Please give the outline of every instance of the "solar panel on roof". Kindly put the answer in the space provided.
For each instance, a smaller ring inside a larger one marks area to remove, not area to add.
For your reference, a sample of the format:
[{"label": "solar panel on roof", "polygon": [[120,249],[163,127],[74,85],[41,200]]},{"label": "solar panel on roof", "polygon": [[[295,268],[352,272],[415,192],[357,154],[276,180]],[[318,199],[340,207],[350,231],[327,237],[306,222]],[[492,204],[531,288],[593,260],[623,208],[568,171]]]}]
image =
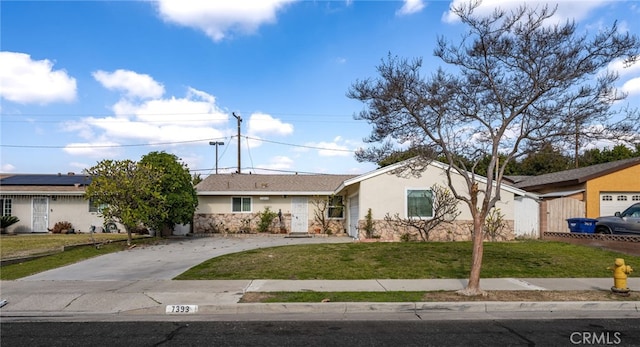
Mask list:
[{"label": "solar panel on roof", "polygon": [[78,184],[83,185],[87,185],[91,183],[91,179],[89,176],[81,175],[13,175],[15,176],[6,177],[0,180],[0,185],[5,186],[27,185],[48,186],[72,186]]}]

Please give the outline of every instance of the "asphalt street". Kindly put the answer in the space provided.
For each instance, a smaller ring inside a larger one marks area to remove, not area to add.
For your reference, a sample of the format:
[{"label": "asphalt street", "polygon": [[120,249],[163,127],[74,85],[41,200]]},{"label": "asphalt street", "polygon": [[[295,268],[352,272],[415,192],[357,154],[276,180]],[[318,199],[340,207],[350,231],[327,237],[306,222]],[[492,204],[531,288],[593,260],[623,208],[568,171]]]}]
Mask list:
[{"label": "asphalt street", "polygon": [[42,346],[148,346],[348,346],[519,346],[640,346],[640,319],[616,319],[516,320],[452,321],[285,321],[249,322],[245,321],[209,322],[138,322],[36,323],[9,323],[0,325],[3,346],[27,347]]}]

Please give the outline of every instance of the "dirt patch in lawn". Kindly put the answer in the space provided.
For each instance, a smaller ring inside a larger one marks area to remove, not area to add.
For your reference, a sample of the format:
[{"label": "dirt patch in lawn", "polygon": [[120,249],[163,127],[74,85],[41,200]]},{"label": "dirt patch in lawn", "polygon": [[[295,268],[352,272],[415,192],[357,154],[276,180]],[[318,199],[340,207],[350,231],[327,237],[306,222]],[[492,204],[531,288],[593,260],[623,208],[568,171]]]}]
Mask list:
[{"label": "dirt patch in lawn", "polygon": [[[481,296],[471,297],[459,295],[454,291],[425,292],[422,298],[423,302],[448,302],[483,301],[521,302],[550,301],[640,301],[640,292],[632,291],[626,297],[614,294],[609,291],[597,291],[591,290],[589,291],[486,291],[486,296]],[[249,292],[244,294],[240,301],[242,303],[261,303],[279,297],[275,294],[266,292]],[[327,302],[327,298],[322,301]],[[326,296],[330,296],[329,292]],[[365,299],[361,301],[369,301]]]}]

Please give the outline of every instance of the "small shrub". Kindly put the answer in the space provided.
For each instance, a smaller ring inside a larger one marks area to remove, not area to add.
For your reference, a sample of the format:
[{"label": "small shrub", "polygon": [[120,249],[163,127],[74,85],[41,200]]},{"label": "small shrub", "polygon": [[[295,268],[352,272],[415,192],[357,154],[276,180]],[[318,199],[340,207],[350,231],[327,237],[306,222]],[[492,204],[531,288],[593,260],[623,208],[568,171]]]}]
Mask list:
[{"label": "small shrub", "polygon": [[497,241],[500,237],[504,237],[504,233],[507,226],[504,216],[499,208],[492,208],[486,218],[484,226],[484,231],[487,237],[492,241]]},{"label": "small shrub", "polygon": [[259,232],[269,232],[273,223],[274,219],[278,217],[278,214],[270,209],[269,207],[265,207],[264,211],[258,213],[259,220],[258,225],[257,227]]},{"label": "small shrub", "polygon": [[65,233],[71,230],[72,230],[72,225],[70,222],[66,221],[59,221],[61,222],[57,222],[52,229],[49,230],[53,233],[63,233],[64,230],[65,232]]},{"label": "small shrub", "polygon": [[400,240],[402,242],[408,242],[412,241],[412,238],[410,234],[408,233],[403,233],[402,235],[401,233]]},{"label": "small shrub", "polygon": [[15,216],[5,215],[0,217],[0,226],[1,228],[5,228],[10,226],[18,222],[19,222],[19,218]]},{"label": "small shrub", "polygon": [[370,207],[365,217],[365,221],[364,228],[366,235],[367,238],[374,238],[374,224],[372,216],[372,211]]}]

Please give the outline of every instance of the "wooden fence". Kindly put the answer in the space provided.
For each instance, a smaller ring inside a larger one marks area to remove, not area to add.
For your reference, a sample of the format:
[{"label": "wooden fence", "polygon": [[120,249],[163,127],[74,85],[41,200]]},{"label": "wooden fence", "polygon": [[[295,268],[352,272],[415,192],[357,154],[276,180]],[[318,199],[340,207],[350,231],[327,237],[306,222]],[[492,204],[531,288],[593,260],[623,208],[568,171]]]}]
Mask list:
[{"label": "wooden fence", "polygon": [[545,232],[569,232],[568,224],[566,220],[570,218],[584,218],[586,214],[585,209],[585,203],[576,199],[570,198],[560,198],[556,199],[543,201],[546,205],[546,229],[542,230]]}]

